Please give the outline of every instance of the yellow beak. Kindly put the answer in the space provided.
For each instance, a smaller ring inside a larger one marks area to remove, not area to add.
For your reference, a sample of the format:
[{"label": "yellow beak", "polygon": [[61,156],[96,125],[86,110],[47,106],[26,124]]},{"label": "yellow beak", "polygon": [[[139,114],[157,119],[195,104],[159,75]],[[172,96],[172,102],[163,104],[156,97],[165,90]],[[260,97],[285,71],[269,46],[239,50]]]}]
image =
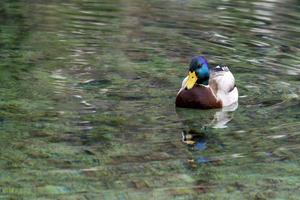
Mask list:
[{"label": "yellow beak", "polygon": [[193,88],[193,87],[195,84],[198,78],[197,77],[195,71],[192,72],[190,71],[189,70],[188,79],[185,85],[186,88],[189,89]]}]

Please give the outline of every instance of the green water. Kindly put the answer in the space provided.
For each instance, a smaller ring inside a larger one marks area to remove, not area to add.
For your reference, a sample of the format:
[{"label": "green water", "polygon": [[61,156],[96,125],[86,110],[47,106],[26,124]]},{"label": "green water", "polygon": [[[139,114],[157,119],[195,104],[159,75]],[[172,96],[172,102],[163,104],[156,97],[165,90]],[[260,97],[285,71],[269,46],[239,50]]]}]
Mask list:
[{"label": "green water", "polygon": [[[170,0],[166,1],[152,0],[87,0],[47,1],[1,0],[0,5],[0,189],[0,199],[138,199],[299,199],[300,193],[300,100],[300,5],[298,0],[219,1],[213,0]],[[215,110],[203,111],[187,109],[175,109],[174,104],[176,94],[185,75],[191,56],[200,54],[206,56],[212,66],[220,64],[229,66],[235,75],[240,94],[239,107],[235,110]]]}]

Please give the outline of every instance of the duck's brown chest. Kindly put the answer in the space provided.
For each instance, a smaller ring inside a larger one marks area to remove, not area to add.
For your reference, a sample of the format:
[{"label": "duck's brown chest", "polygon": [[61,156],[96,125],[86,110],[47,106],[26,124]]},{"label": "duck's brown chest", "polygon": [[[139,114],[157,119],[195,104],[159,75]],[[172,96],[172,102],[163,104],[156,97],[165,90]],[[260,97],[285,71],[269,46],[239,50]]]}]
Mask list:
[{"label": "duck's brown chest", "polygon": [[220,108],[222,107],[222,103],[221,101],[216,99],[215,95],[214,95],[209,87],[207,87],[199,85],[195,85],[192,89],[189,90],[185,89],[183,90],[177,95],[175,104],[178,107],[192,108],[205,109]]}]

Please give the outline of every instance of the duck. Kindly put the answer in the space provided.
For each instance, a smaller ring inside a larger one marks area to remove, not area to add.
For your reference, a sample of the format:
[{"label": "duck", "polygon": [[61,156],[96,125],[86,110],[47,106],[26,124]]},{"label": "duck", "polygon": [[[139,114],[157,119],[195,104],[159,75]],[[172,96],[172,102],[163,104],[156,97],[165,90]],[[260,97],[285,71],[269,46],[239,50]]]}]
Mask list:
[{"label": "duck", "polygon": [[208,63],[204,56],[196,56],[191,59],[189,67],[188,75],[183,79],[181,87],[177,94],[175,103],[177,107],[190,108],[203,109],[207,109],[222,108],[238,104],[238,90],[235,83],[235,79],[233,75],[230,71],[228,67],[224,66],[217,66],[213,68],[210,68]]}]

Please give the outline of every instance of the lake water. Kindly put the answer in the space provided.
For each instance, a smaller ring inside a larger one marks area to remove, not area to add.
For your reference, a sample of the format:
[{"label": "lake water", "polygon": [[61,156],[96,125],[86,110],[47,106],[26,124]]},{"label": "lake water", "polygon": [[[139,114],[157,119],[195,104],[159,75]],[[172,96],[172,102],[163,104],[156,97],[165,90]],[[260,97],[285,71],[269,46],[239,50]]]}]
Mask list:
[{"label": "lake water", "polygon": [[[296,0],[221,0],[166,0],[85,0],[49,1],[1,0],[0,5],[0,194],[0,199],[102,199],[106,200],[143,199],[298,199],[300,195],[300,32],[300,3]],[[238,109],[210,110],[175,109],[174,103],[176,94],[187,71],[187,67],[193,55],[205,55],[211,65],[228,65],[235,76],[240,95]]]}]

